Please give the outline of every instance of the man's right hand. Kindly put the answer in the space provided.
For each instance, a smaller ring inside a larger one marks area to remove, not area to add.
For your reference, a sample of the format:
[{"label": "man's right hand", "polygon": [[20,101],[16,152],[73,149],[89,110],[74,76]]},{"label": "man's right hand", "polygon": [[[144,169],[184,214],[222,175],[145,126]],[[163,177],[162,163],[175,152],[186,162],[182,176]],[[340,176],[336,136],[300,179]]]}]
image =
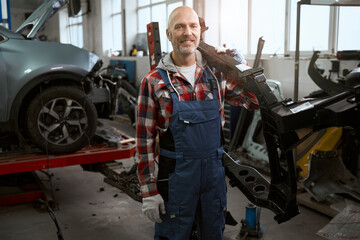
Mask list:
[{"label": "man's right hand", "polygon": [[142,211],[148,219],[154,222],[155,221],[159,223],[163,222],[162,221],[160,217],[160,213],[162,214],[166,214],[164,201],[160,194],[158,194],[153,196],[147,197],[142,199],[143,204],[142,207]]}]

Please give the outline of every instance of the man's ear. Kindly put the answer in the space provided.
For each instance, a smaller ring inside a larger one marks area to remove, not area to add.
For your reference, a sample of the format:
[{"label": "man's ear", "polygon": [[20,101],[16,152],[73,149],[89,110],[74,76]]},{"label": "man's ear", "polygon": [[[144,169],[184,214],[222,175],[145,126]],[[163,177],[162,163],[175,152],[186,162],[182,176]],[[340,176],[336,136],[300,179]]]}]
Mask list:
[{"label": "man's ear", "polygon": [[171,34],[169,30],[167,28],[166,30],[166,34],[169,41],[171,41]]}]

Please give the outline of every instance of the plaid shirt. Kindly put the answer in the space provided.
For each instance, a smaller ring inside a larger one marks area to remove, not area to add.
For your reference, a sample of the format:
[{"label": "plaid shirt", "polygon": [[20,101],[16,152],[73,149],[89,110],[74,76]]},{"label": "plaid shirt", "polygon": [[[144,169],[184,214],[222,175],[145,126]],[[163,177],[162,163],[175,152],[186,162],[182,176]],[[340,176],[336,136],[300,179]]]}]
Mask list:
[{"label": "plaid shirt", "polygon": [[[138,106],[138,113],[136,137],[139,160],[138,169],[138,176],[141,187],[142,196],[146,197],[158,194],[156,186],[155,165],[155,157],[156,135],[165,133],[171,120],[172,112],[172,100],[169,92],[157,69],[154,69],[144,77],[141,83]],[[195,75],[195,82],[194,87],[177,71],[173,72],[169,71],[169,76],[173,85],[179,94],[181,101],[197,101],[214,99],[210,84],[206,81],[204,72],[205,66],[200,66],[197,64]],[[225,123],[224,109],[223,104],[225,98],[231,105],[241,105],[247,108],[254,109],[258,109],[258,103],[256,97],[250,92],[245,93],[237,84],[236,82],[229,79],[222,75],[219,76],[220,98],[218,92],[219,108],[223,127]]]}]

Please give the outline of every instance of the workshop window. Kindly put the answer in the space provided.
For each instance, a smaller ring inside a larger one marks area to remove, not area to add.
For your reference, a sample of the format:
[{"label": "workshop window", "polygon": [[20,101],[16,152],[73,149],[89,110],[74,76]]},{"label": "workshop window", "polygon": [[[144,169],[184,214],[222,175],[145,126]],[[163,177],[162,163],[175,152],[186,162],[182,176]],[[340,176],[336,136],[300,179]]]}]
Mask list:
[{"label": "workshop window", "polygon": [[250,28],[251,26],[250,54],[256,54],[257,50],[258,39],[262,36],[265,41],[264,47],[262,51],[263,54],[284,54],[285,18],[286,11],[285,6],[285,0],[270,1],[266,0],[257,0],[252,2],[251,9]]},{"label": "workshop window", "polygon": [[151,1],[150,3],[150,0],[138,0],[138,7],[147,6],[145,5],[150,5]]},{"label": "workshop window", "polygon": [[101,1],[102,15],[102,22],[107,23],[102,26],[103,35],[102,33],[102,41],[104,54],[110,56],[114,54],[119,55],[123,55],[126,53],[122,53],[123,47],[123,26],[122,21],[123,23],[122,16],[123,18],[122,9],[122,0],[112,0],[110,1]]},{"label": "workshop window", "polygon": [[[221,33],[219,41],[222,46],[233,49],[235,48],[244,54],[247,53],[247,46],[248,46],[247,42],[248,38],[247,39],[248,31],[248,2],[246,1],[222,0],[222,4],[220,10],[220,27]],[[236,8],[236,18],[234,18],[234,15],[230,14]]]},{"label": "workshop window", "polygon": [[112,24],[113,28],[112,35],[112,44],[115,50],[122,50],[122,13],[121,0],[112,0]]},{"label": "workshop window", "polygon": [[172,10],[179,6],[184,6],[182,5],[193,7],[193,0],[184,0],[180,1],[168,0],[137,0],[137,8],[138,24],[137,28],[138,36],[142,34],[147,32],[146,25],[152,22],[159,22],[159,31],[161,42],[161,48],[162,52],[168,52],[172,51],[172,47],[166,37],[167,19]]},{"label": "workshop window", "polygon": [[256,54],[258,41],[261,36],[266,42],[263,49],[264,54],[284,53],[285,20],[286,8],[286,0],[269,1],[267,0],[245,0],[241,1],[237,0],[205,0],[205,21],[209,29],[205,34],[205,41],[210,44],[216,46],[224,46],[227,48],[235,48],[244,54]]},{"label": "workshop window", "polygon": [[[64,8],[64,9],[60,11],[60,19],[66,21],[60,21],[60,42],[63,43],[67,43],[71,44],[80,48],[83,48],[83,26],[82,17],[82,13],[81,9],[80,11],[76,17],[68,17],[68,13],[67,8]],[[66,22],[66,24],[62,25],[63,22]]]},{"label": "workshop window", "polygon": [[165,34],[166,32],[166,25],[162,23],[166,23],[167,19],[165,14],[162,14],[166,12],[166,3],[160,3],[162,4],[158,4],[151,7],[151,12],[153,13],[152,22],[158,22],[159,24],[160,39],[160,43],[162,48],[167,49],[167,42],[168,42]]},{"label": "workshop window", "polygon": [[[204,13],[206,25],[210,27],[204,35],[204,39],[208,43],[215,46],[225,46],[228,48],[235,48],[248,56],[256,54],[258,41],[261,36],[265,41],[264,47],[262,53],[269,56],[284,55],[293,55],[296,49],[296,36],[297,2],[300,0],[279,0],[275,1],[261,0],[204,0]],[[302,55],[311,55],[313,50],[318,50],[328,54],[333,53],[338,50],[350,50],[359,49],[360,25],[355,23],[360,22],[360,7],[334,7],[318,5],[311,5],[303,4],[301,8],[300,41],[299,49]]]},{"label": "workshop window", "polygon": [[[300,16],[301,20],[300,25],[300,51],[311,51],[315,50],[322,51],[329,51],[329,35],[330,13],[330,6],[306,5],[301,5],[301,12]],[[290,51],[296,51],[296,30],[297,8],[297,4],[298,0],[291,0],[291,13],[290,36]]]},{"label": "workshop window", "polygon": [[[147,32],[146,25],[151,22],[151,8],[149,7],[145,8],[143,8],[138,10],[138,33],[145,33]],[[159,24],[161,24],[160,22]]]},{"label": "workshop window", "polygon": [[359,50],[360,48],[360,7],[342,7],[340,8],[339,17],[339,21],[338,42],[338,50]]},{"label": "workshop window", "polygon": [[70,34],[70,43],[80,48],[84,47],[83,46],[83,33],[82,16],[81,17],[82,12],[81,9],[79,13],[76,17],[70,17],[69,19],[69,23],[68,27]]},{"label": "workshop window", "polygon": [[[204,41],[209,44],[215,46],[220,46],[221,44],[220,42],[221,30],[219,27],[219,23],[221,20],[220,11],[219,13],[220,6],[220,2],[217,0],[206,0],[205,5],[205,24],[208,28],[209,29],[205,31],[204,36]],[[227,27],[230,28],[235,24],[232,24]],[[235,0],[233,0],[229,2],[235,2]],[[236,22],[236,20],[233,21]]]}]

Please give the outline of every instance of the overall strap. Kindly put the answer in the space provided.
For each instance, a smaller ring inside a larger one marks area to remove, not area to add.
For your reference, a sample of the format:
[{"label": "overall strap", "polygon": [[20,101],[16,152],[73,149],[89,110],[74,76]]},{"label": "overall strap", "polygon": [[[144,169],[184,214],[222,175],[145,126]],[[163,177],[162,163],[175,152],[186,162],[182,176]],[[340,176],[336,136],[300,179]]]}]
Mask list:
[{"label": "overall strap", "polygon": [[163,80],[166,86],[170,92],[171,97],[173,101],[179,100],[177,95],[175,91],[175,90],[170,82],[170,80],[166,71],[162,69],[157,68],[157,69]]},{"label": "overall strap", "polygon": [[207,82],[208,80],[212,89],[214,99],[218,98],[217,97],[218,91],[218,87],[217,80],[211,72],[211,70],[207,67],[206,67],[204,72],[205,74],[205,78],[206,76]]}]

